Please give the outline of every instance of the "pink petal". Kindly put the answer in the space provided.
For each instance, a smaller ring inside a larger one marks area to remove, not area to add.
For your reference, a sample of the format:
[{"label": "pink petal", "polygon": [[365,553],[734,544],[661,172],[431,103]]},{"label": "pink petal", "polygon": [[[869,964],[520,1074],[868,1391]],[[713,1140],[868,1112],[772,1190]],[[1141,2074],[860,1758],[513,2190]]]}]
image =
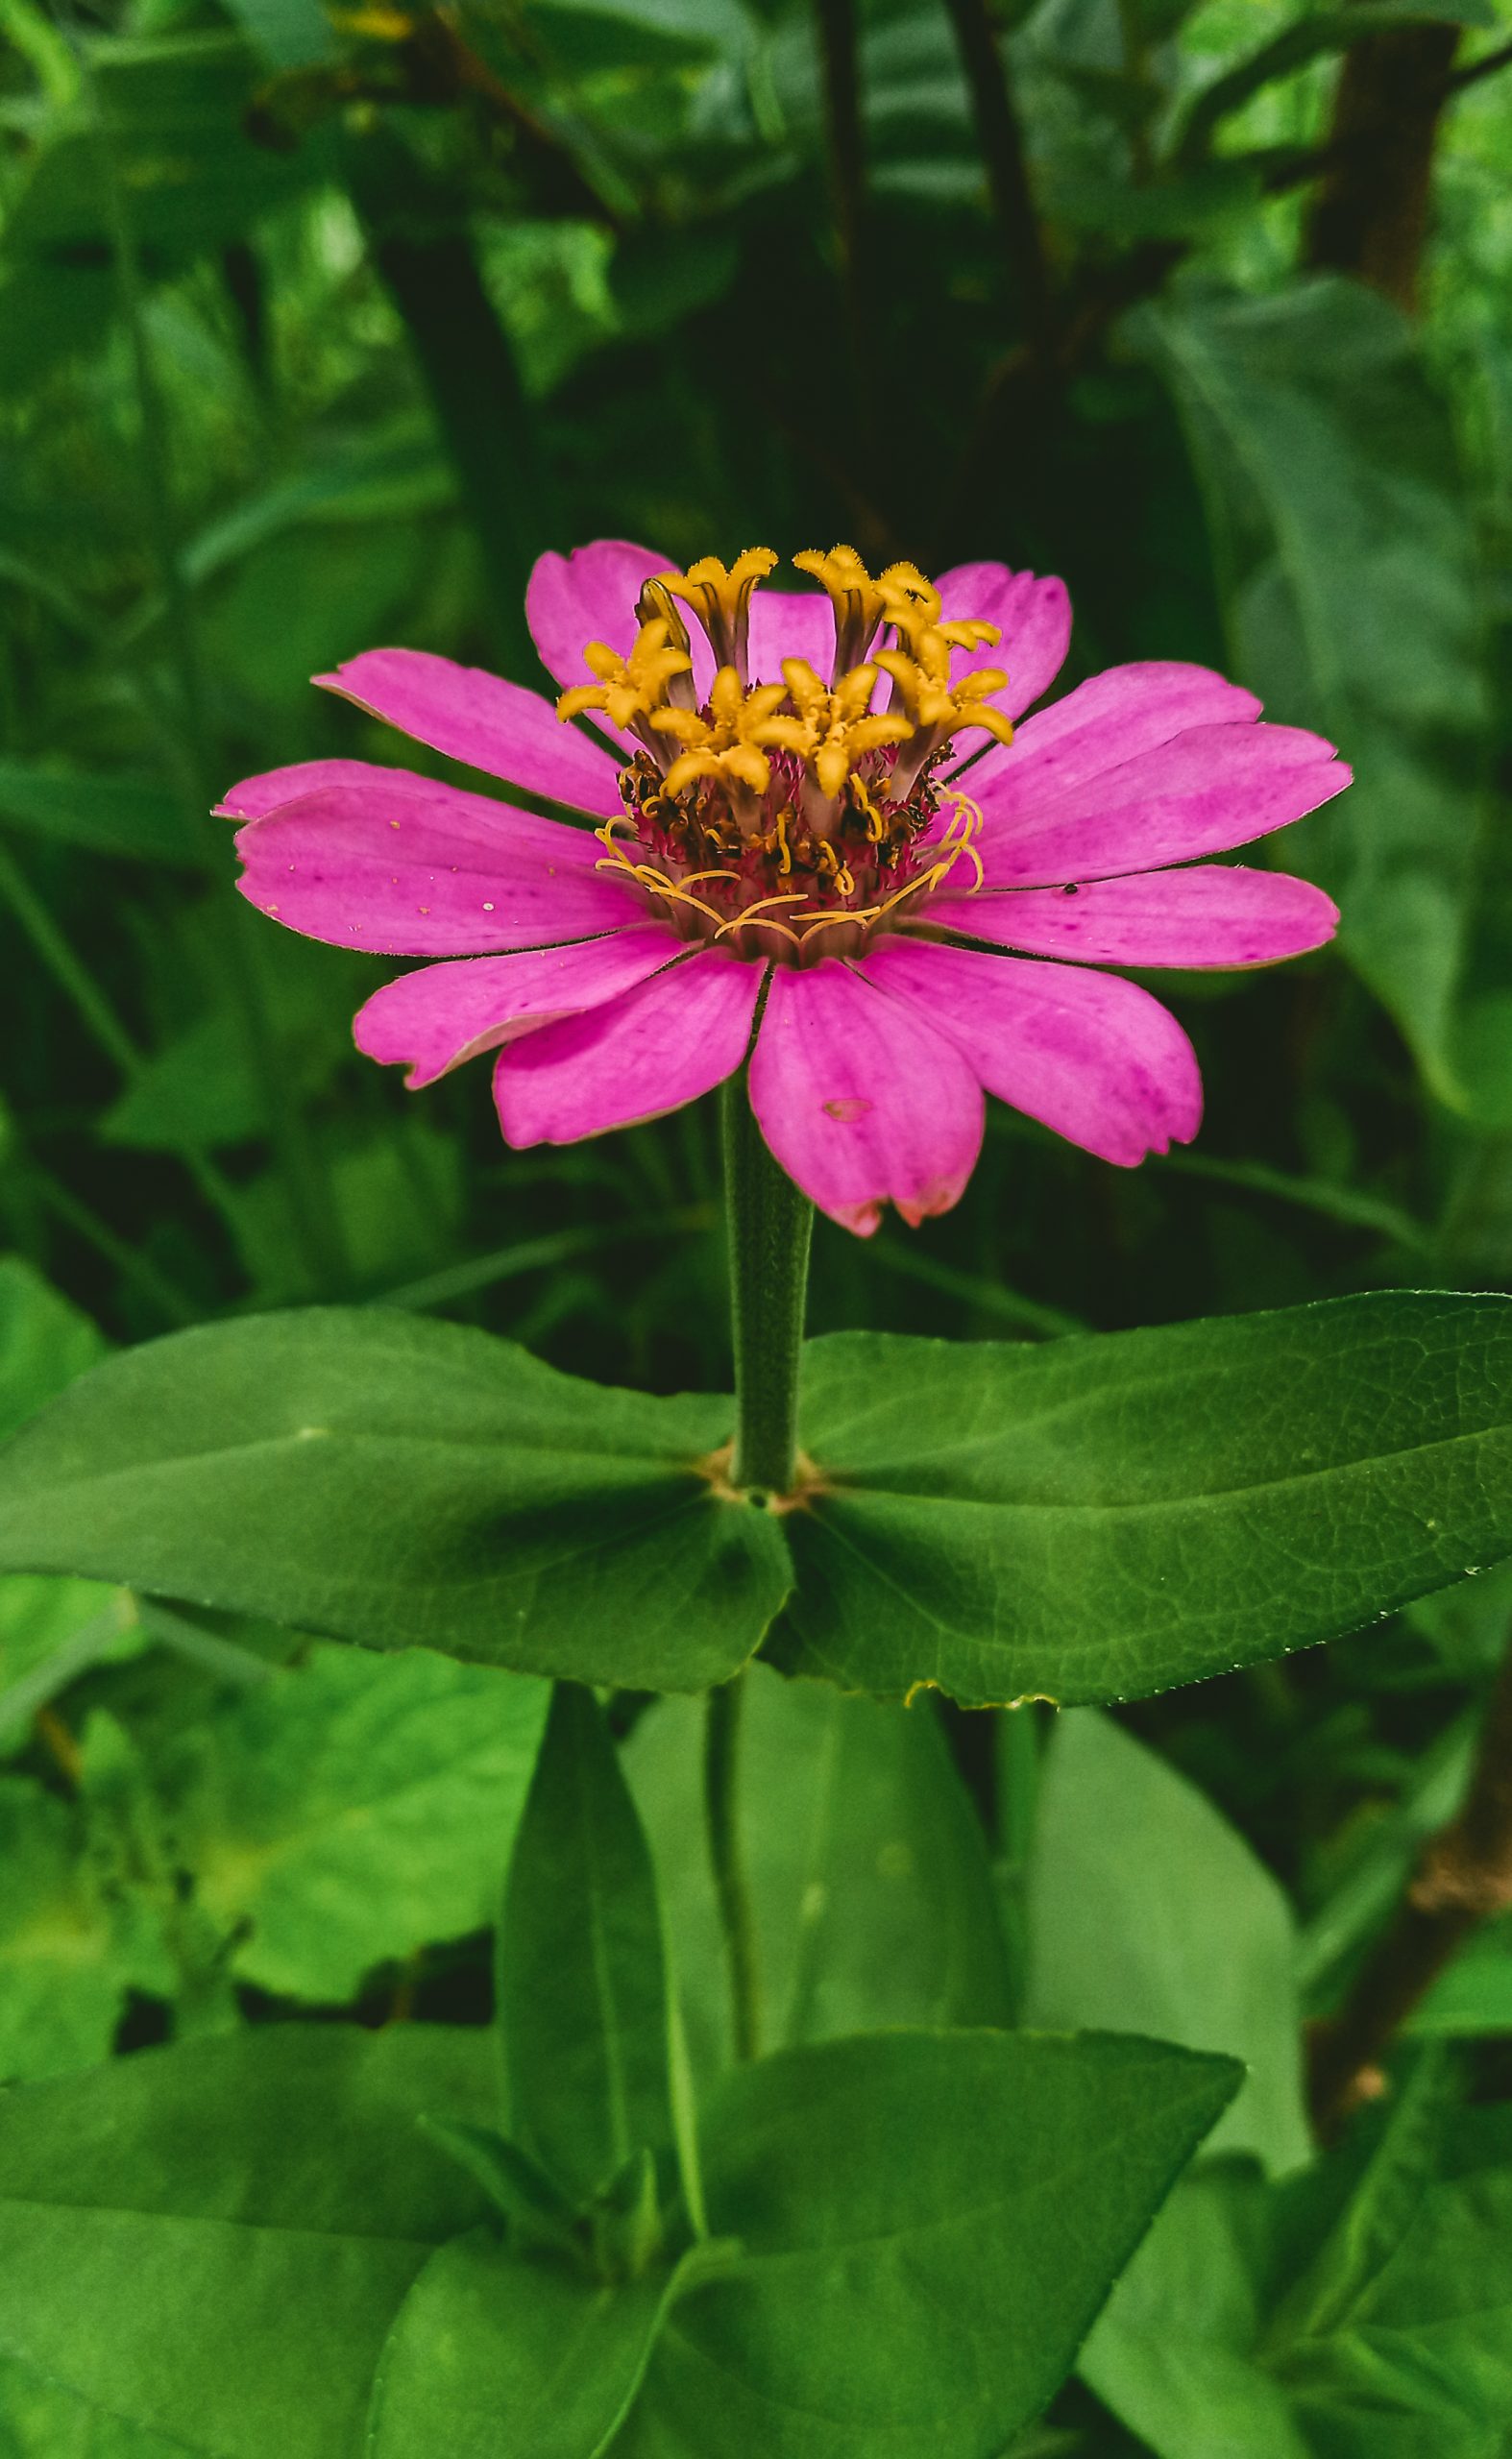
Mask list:
[{"label": "pink petal", "polygon": [[408,1065],[407,1085],[418,1089],[473,1057],[554,1020],[602,1005],[646,979],[679,955],[680,943],[667,927],[650,923],[566,946],[524,953],[457,960],[405,975],[378,991],[359,1011],[353,1026],[358,1049],[381,1063]]},{"label": "pink petal", "polygon": [[867,978],[951,1037],[988,1091],[1111,1163],[1127,1166],[1194,1136],[1201,1119],[1201,1083],[1192,1048],[1175,1018],[1143,988],[1118,976],[894,937],[861,960]]},{"label": "pink petal", "polygon": [[740,1066],[745,1053],[764,968],[707,948],[597,1009],[544,1027],[504,1047],[495,1069],[494,1091],[503,1135],[512,1146],[571,1142],[671,1111],[714,1088]]},{"label": "pink petal", "polygon": [[545,698],[493,674],[426,652],[404,649],[376,649],[344,663],[334,673],[314,677],[317,686],[338,694],[419,742],[526,791],[604,818],[622,810],[616,764],[572,726],[562,723]]},{"label": "pink petal", "polygon": [[979,844],[989,887],[1059,885],[1155,868],[1230,850],[1296,820],[1346,790],[1353,774],[1323,739],[1294,727],[1244,723],[1197,726],[1045,800],[1009,825],[993,811]]},{"label": "pink petal", "polygon": [[1210,864],[1194,869],[1158,871],[1079,886],[933,897],[920,914],[930,922],[1028,953],[1091,962],[1138,966],[1239,967],[1273,963],[1318,947],[1332,937],[1340,916],[1331,899],[1310,884],[1288,875]]},{"label": "pink petal", "polygon": [[244,780],[231,788],[214,809],[218,816],[248,820],[259,818],[283,805],[331,786],[348,786],[357,789],[413,772],[393,770],[377,764],[349,759],[326,759],[289,765]]},{"label": "pink petal", "polygon": [[[645,579],[673,568],[671,558],[628,542],[602,540],[574,550],[567,556],[549,551],[538,559],[526,588],[526,621],[544,665],[565,690],[593,681],[583,654],[589,642],[601,641],[621,656],[628,655],[638,631],[637,600]],[[700,702],[706,698],[713,677],[713,655],[696,621],[689,624],[695,682]],[[634,745],[634,739],[600,717],[593,720],[614,743]]]},{"label": "pink petal", "polygon": [[824,683],[830,680],[837,644],[831,600],[824,594],[775,591],[758,586],[750,602],[749,638],[749,670],[752,683],[782,681],[782,660],[793,657],[806,659]]},{"label": "pink petal", "polygon": [[643,914],[633,896],[593,866],[601,849],[593,835],[402,770],[370,769],[360,785],[339,781],[280,807],[239,830],[235,844],[246,868],[238,889],[259,910],[307,937],[386,955],[452,956],[543,945],[617,928]]},{"label": "pink petal", "polygon": [[1072,618],[1068,592],[1061,578],[1012,572],[1000,563],[983,562],[955,567],[937,580],[945,621],[977,619],[997,624],[1001,637],[998,646],[952,653],[953,678],[977,667],[997,666],[1006,669],[1010,682],[991,701],[1015,718],[1050,687],[1062,665],[1069,644]]},{"label": "pink petal", "polygon": [[1142,662],[1109,670],[1077,687],[1053,706],[1025,719],[1008,747],[992,746],[971,772],[970,793],[980,802],[990,829],[1025,816],[1055,796],[1193,727],[1252,721],[1259,717],[1262,703],[1254,695],[1209,670],[1177,662]]},{"label": "pink petal", "polygon": [[917,1010],[882,997],[850,966],[831,958],[809,969],[775,968],[750,1070],[750,1100],[766,1141],[782,1167],[827,1215],[862,1236],[874,1232],[889,1199],[912,1225],[957,1203],[979,1156],[985,1106],[970,1068]]}]

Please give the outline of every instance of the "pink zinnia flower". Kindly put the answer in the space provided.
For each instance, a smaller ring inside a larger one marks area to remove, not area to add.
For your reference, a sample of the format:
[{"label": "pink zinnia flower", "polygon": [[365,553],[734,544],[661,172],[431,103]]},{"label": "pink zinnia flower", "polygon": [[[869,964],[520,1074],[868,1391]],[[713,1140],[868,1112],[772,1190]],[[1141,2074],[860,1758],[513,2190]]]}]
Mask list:
[{"label": "pink zinnia flower", "polygon": [[811,595],[757,590],[776,559],[765,548],[680,572],[635,545],[602,542],[536,564],[526,608],[542,661],[566,688],[556,709],[525,689],[422,651],[374,649],[317,680],[432,748],[582,816],[581,828],[408,772],[347,760],[312,762],[244,781],[220,808],[241,818],[242,890],[260,911],[316,939],[386,954],[447,959],[380,988],[354,1020],[358,1047],[422,1084],[490,1049],[500,1124],[509,1144],[565,1143],[665,1113],[713,1089],[750,1058],[749,1097],[770,1152],[825,1213],[865,1235],[890,1200],[912,1224],[956,1204],[978,1157],[988,1091],[1108,1161],[1129,1166],[1196,1133],[1202,1086],[1186,1034],[1148,990],[1102,967],[1238,967],[1274,962],[1322,944],[1339,917],[1316,887],[1272,871],[1199,863],[1290,823],[1342,791],[1351,773],[1316,734],[1265,723],[1251,694],[1194,665],[1140,662],[1102,673],[1015,727],[1061,667],[1071,620],[1063,584],[980,562],[929,580],[903,564],[873,579],[848,548],[795,559],[821,586]]}]

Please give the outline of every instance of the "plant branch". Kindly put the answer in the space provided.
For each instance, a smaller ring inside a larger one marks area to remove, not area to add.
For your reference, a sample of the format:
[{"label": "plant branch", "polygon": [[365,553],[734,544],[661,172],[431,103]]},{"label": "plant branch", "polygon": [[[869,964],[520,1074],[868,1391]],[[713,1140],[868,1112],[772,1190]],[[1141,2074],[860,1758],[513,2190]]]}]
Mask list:
[{"label": "plant branch", "polygon": [[1009,266],[1022,304],[1027,335],[1036,356],[1049,357],[1054,323],[1050,270],[1030,181],[1027,155],[1014,104],[1009,69],[988,12],[988,0],[946,0],[970,92],[986,171]]},{"label": "plant branch", "polygon": [[865,202],[865,145],[860,98],[856,0],[816,0],[824,77],[829,160],[839,274],[844,302],[850,348],[859,365],[864,329],[863,224]]},{"label": "plant branch", "polygon": [[1454,1819],[1427,1842],[1396,1917],[1360,1972],[1340,2013],[1315,2030],[1310,2052],[1310,2086],[1314,2116],[1321,2132],[1328,2135],[1378,2088],[1378,2066],[1400,2028],[1467,1939],[1489,1916],[1512,1908],[1512,1638],[1510,1634],[1507,1652],[1492,1691],[1464,1805]]},{"label": "plant branch", "polygon": [[1449,93],[1453,96],[1512,63],[1512,41],[1508,41],[1451,73],[1447,81]]}]

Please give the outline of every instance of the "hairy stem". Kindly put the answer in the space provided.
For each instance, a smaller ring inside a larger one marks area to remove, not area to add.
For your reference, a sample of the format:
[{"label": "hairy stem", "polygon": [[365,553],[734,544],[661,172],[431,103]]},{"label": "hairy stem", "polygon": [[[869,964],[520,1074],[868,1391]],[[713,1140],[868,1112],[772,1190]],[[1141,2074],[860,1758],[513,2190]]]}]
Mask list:
[{"label": "hairy stem", "polygon": [[744,1071],[728,1082],[723,1094],[723,1132],[737,1418],[731,1478],[734,1486],[782,1495],[792,1491],[795,1471],[797,1396],[813,1205],[773,1160],[751,1110]]},{"label": "hairy stem", "polygon": [[1311,2045],[1310,2086],[1315,2122],[1327,2136],[1376,2088],[1376,2069],[1398,2031],[1470,1935],[1488,1917],[1512,1908],[1512,1640],[1509,1635],[1508,1652],[1494,1685],[1464,1805],[1454,1819],[1426,1845],[1398,1913],[1360,1972],[1340,2013],[1317,2029]]},{"label": "hairy stem", "polygon": [[708,1840],[724,1941],[730,1990],[733,2040],[737,2058],[744,2062],[757,2055],[759,2033],[759,1999],[753,1917],[739,1834],[737,1748],[746,1677],[742,1674],[711,1691],[707,1697],[704,1748],[704,1797]]}]

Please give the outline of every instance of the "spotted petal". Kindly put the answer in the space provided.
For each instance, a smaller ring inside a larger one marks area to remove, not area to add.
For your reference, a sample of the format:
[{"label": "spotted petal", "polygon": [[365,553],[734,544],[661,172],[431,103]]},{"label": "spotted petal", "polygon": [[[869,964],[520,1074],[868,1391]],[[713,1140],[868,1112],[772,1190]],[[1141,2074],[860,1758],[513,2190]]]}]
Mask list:
[{"label": "spotted petal", "polygon": [[542,1028],[504,1047],[495,1071],[495,1096],[503,1135],[515,1147],[571,1142],[669,1112],[707,1093],[734,1072],[745,1056],[763,968],[710,948],[692,955],[599,1008]]},{"label": "spotted petal", "polygon": [[679,954],[679,942],[670,930],[653,922],[560,947],[437,963],[388,984],[370,998],[354,1019],[354,1031],[358,1049],[381,1063],[407,1065],[407,1086],[417,1090],[470,1059],[556,1020],[605,1004],[661,969]]},{"label": "spotted petal", "polygon": [[1031,954],[1092,962],[1142,967],[1230,968],[1274,963],[1320,946],[1331,937],[1339,920],[1337,907],[1320,889],[1288,875],[1215,864],[1093,882],[1084,886],[937,896],[920,913],[929,923]]},{"label": "spotted petal", "polygon": [[[602,540],[564,555],[548,551],[535,564],[526,591],[526,619],[543,664],[565,690],[591,681],[583,652],[590,642],[602,642],[622,658],[628,656],[638,634],[637,601],[645,580],[673,567],[671,558],[628,542]],[[714,672],[712,652],[696,621],[689,626],[695,685],[700,702],[707,698]],[[599,714],[593,720],[617,746],[635,747],[634,739]]]},{"label": "spotted petal", "polygon": [[418,650],[388,648],[369,651],[314,679],[318,686],[342,695],[419,742],[524,791],[603,818],[621,811],[617,764],[572,726],[563,724],[547,699],[491,673]]},{"label": "spotted petal", "polygon": [[235,841],[245,867],[239,889],[257,909],[306,937],[390,955],[451,956],[541,946],[617,928],[642,916],[634,894],[593,867],[602,849],[594,836],[400,770],[373,770],[360,785],[334,782],[242,827]]},{"label": "spotted petal", "polygon": [[1196,726],[1059,791],[1035,797],[1033,805],[1005,819],[992,784],[979,795],[986,819],[980,848],[989,888],[1054,886],[1150,869],[1232,849],[1292,822],[1345,791],[1353,776],[1326,741],[1300,728],[1243,722]]},{"label": "spotted petal", "polygon": [[767,1143],[784,1169],[827,1215],[859,1234],[872,1233],[889,1200],[912,1225],[951,1207],[960,1198],[980,1151],[984,1122],[982,1094],[968,1064],[922,1015],[880,995],[850,965],[832,959],[801,970],[776,968],[749,1073],[750,1100]]},{"label": "spotted petal", "polygon": [[1049,689],[1064,661],[1071,634],[1071,606],[1065,584],[1058,577],[1012,572],[998,562],[980,562],[953,568],[937,580],[945,620],[982,620],[995,624],[1001,636],[997,646],[953,652],[952,677],[986,664],[1007,670],[1009,683],[989,699],[1014,719]]},{"label": "spotted petal", "polygon": [[894,940],[882,943],[862,961],[861,971],[916,1019],[952,1040],[985,1088],[1073,1143],[1127,1167],[1195,1134],[1201,1118],[1201,1083],[1194,1053],[1177,1020],[1142,987],[1115,975],[931,943]]},{"label": "spotted petal", "polygon": [[1196,726],[1251,722],[1260,717],[1261,701],[1210,670],[1182,662],[1147,660],[1110,670],[1078,686],[1048,709],[1035,713],[1018,725],[1010,746],[993,745],[971,768],[968,791],[979,801],[990,827],[1014,821],[1055,796]]}]

